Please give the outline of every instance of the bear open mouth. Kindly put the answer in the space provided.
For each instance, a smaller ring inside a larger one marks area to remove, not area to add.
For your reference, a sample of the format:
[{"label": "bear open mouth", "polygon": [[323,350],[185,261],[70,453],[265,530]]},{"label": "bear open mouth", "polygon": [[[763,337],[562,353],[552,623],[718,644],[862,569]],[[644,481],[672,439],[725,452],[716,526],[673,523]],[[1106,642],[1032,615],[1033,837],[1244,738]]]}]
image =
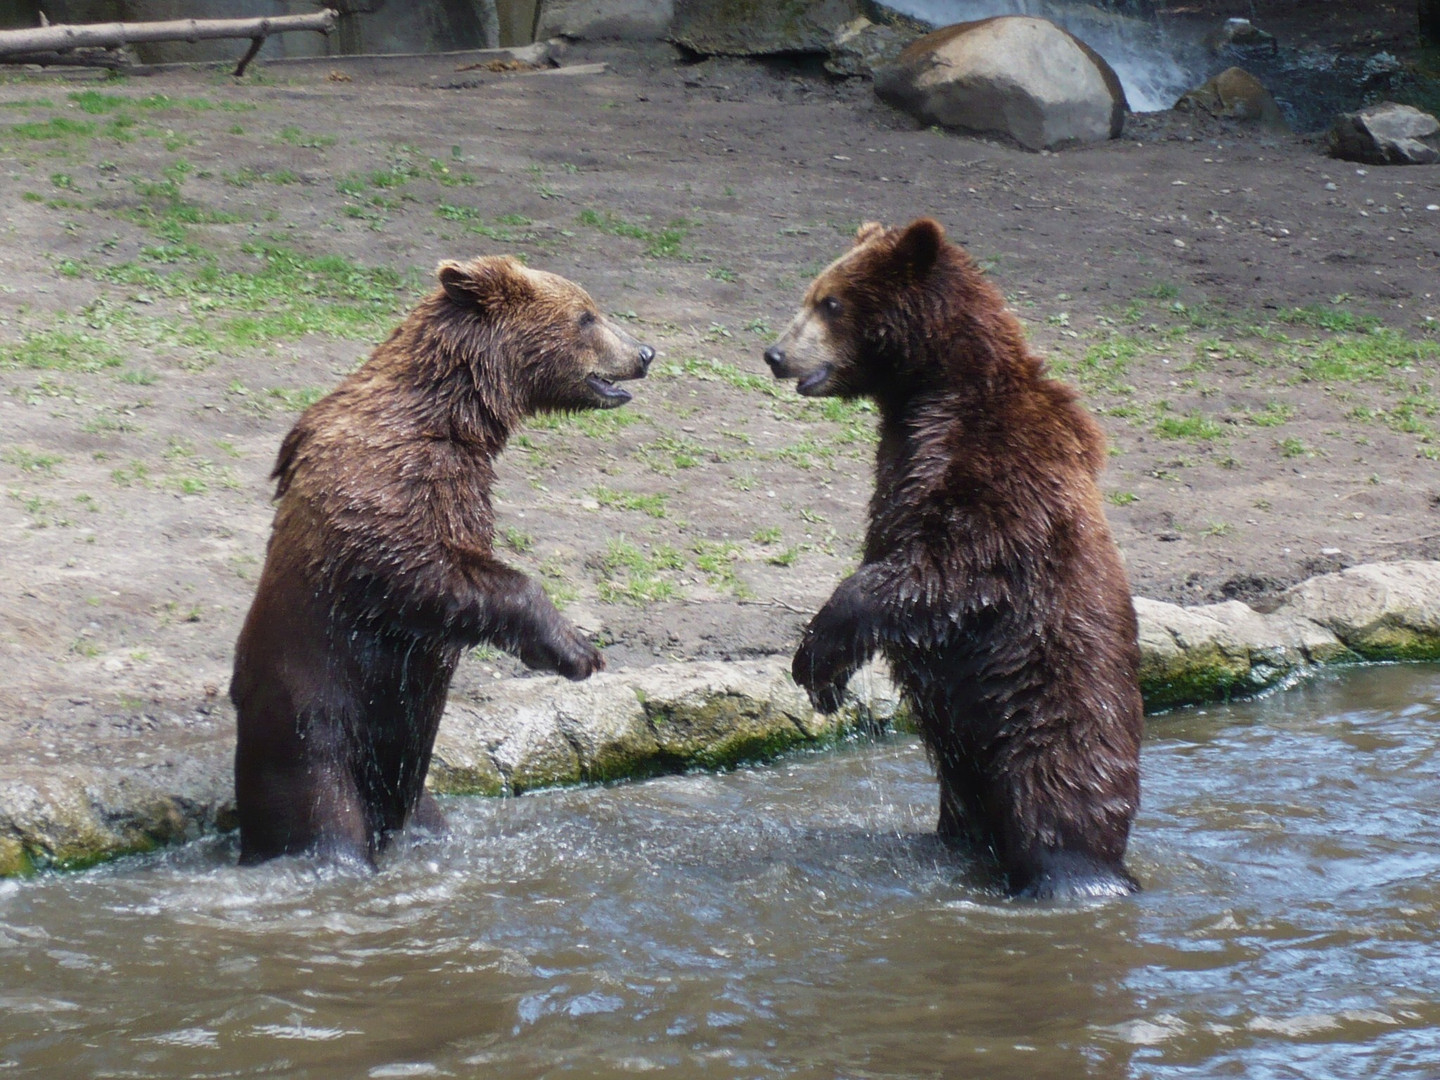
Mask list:
[{"label": "bear open mouth", "polygon": [[586,375],[585,382],[608,406],[617,406],[622,405],[632,400],[632,395],[627,391],[617,386],[612,382],[596,374]]},{"label": "bear open mouth", "polygon": [[796,388],[801,395],[814,395],[820,391],[833,373],[833,365],[825,363],[798,381]]}]

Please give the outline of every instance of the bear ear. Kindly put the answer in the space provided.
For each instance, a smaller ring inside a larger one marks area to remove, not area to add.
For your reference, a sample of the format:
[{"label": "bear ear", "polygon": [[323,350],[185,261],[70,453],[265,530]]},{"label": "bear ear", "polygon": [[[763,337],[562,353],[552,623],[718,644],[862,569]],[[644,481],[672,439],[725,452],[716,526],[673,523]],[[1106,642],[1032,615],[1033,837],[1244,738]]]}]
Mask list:
[{"label": "bear ear", "polygon": [[458,304],[468,306],[475,305],[479,299],[475,286],[476,282],[466,266],[453,261],[447,261],[439,264],[437,268],[437,277],[442,287],[451,300]]},{"label": "bear ear", "polygon": [[860,246],[885,233],[885,228],[880,222],[868,221],[863,223],[858,227],[854,239],[853,246]]},{"label": "bear ear", "polygon": [[506,273],[510,263],[509,257],[501,259],[487,258],[473,260],[467,263],[446,260],[437,266],[437,279],[451,300],[459,305],[484,309],[490,306],[505,293],[506,289],[513,287],[513,275]]},{"label": "bear ear", "polygon": [[918,276],[928,273],[938,259],[941,248],[945,241],[944,230],[939,223],[929,218],[921,218],[911,223],[899,237],[893,250],[894,256],[898,263]]}]

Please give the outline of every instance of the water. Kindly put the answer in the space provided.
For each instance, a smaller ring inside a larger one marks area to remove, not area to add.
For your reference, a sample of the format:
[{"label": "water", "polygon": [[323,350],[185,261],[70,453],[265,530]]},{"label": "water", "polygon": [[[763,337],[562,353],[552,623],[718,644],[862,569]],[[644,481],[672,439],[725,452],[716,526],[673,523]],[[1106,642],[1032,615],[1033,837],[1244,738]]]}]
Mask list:
[{"label": "water", "polygon": [[1002,901],[979,873],[932,840],[936,790],[922,752],[910,739],[791,759],[774,767],[504,800],[450,799],[451,837],[403,846],[371,877],[288,864],[238,871],[231,837],[83,873],[0,883],[0,1077],[605,1077],[659,1070],[679,1077],[1304,1078],[1308,1080],[1440,1076],[1440,667],[1362,669],[1254,703],[1154,718],[1144,754],[1145,802],[1132,847],[1132,867],[1148,887],[1139,897],[1089,906],[1047,907]]},{"label": "water", "polygon": [[937,26],[1003,15],[1026,15],[1046,18],[1059,24],[1093,48],[1111,65],[1123,85],[1130,108],[1138,113],[1170,109],[1182,94],[1205,81],[1204,62],[1190,46],[1182,47],[1168,39],[1155,24],[1079,3],[1066,3],[1053,0],[883,0],[886,7]]}]

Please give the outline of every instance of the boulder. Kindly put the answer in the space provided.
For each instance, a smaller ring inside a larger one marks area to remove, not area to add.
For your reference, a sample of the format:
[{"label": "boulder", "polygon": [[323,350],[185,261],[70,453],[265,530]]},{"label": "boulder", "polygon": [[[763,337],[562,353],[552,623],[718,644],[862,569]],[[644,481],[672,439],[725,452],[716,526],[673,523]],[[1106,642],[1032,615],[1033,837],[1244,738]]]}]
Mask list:
[{"label": "boulder", "polygon": [[1440,660],[1440,562],[1408,561],[1395,563],[1363,565],[1309,579],[1287,591],[1277,612],[1310,620],[1329,630],[1352,651],[1370,660]]},{"label": "boulder", "polygon": [[669,38],[683,47],[705,55],[755,56],[788,53],[828,53],[837,29],[861,14],[861,0],[679,0],[675,0],[675,14]]},{"label": "boulder", "polygon": [[668,35],[675,12],[675,0],[540,0],[541,8],[537,25],[537,40],[544,40],[553,37],[563,37],[582,40],[609,39],[661,41]]},{"label": "boulder", "polygon": [[1240,67],[1231,67],[1181,96],[1174,107],[1178,110],[1200,110],[1214,117],[1258,124],[1278,131],[1289,129],[1271,93],[1252,75]]},{"label": "boulder", "polygon": [[1274,35],[1255,27],[1248,18],[1229,18],[1205,38],[1206,47],[1213,53],[1218,55],[1227,48],[1250,49],[1259,48],[1273,55],[1278,53],[1278,40]]},{"label": "boulder", "polygon": [[1440,120],[1414,107],[1390,102],[1384,102],[1358,111],[1339,115],[1327,136],[1328,152],[1336,158],[1381,165],[1428,164],[1440,161]]},{"label": "boulder", "polygon": [[1133,600],[1138,620],[1141,655],[1140,683],[1147,711],[1157,711],[1181,705],[1244,696],[1278,685],[1311,665],[1356,658],[1334,633],[1294,612],[1259,613],[1239,601],[1189,608],[1138,597]]},{"label": "boulder", "polygon": [[896,65],[901,53],[920,35],[902,26],[875,22],[861,16],[841,26],[835,33],[829,49],[830,54],[824,65],[827,71],[835,75],[872,77],[876,71]]},{"label": "boulder", "polygon": [[766,761],[793,747],[826,745],[850,732],[887,726],[896,709],[894,690],[886,680],[858,682],[840,715],[816,715],[789,676],[786,657],[766,660],[730,663],[700,662],[660,665],[621,674],[601,673],[578,685],[555,676],[504,680],[469,694],[453,694],[436,742],[429,777],[430,788],[444,794],[517,794],[538,788],[643,777],[695,768],[727,768],[743,762]]},{"label": "boulder", "polygon": [[876,72],[875,90],[882,99],[928,123],[973,132],[1005,135],[1032,151],[1107,140],[1121,134],[1127,103],[1120,81],[1106,61],[1077,38],[1045,19],[1010,16],[957,24],[920,38],[904,50],[895,66]]}]

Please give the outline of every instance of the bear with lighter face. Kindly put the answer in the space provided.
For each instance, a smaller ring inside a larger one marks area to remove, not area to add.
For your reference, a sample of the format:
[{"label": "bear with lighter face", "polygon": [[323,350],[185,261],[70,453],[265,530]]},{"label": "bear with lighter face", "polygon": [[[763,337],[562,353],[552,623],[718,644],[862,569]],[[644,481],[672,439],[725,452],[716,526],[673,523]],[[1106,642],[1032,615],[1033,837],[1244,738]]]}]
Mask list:
[{"label": "bear with lighter face", "polygon": [[777,378],[794,379],[801,395],[874,399],[881,417],[875,483],[861,568],[841,583],[807,628],[793,662],[793,676],[822,711],[836,710],[849,677],[878,650],[887,659],[912,708],[939,775],[939,833],[994,855],[1010,893],[1040,898],[1117,895],[1139,888],[1122,863],[1138,801],[1142,722],[1136,621],[1128,583],[1105,519],[1097,479],[1107,455],[1103,436],[1070,387],[1047,377],[1041,360],[1027,348],[1020,325],[965,251],[947,240],[937,222],[923,218],[900,230],[864,224],[852,248],[816,277],[794,322],[764,356]]},{"label": "bear with lighter face", "polygon": [[507,256],[441,264],[438,289],[420,303],[366,363],[303,414],[283,442],[274,471],[278,505],[259,587],[237,644],[231,695],[239,716],[235,774],[242,864],[300,852],[372,865],[389,837],[410,822],[440,826],[439,810],[423,786],[452,675],[461,653],[483,642],[511,651],[532,667],[582,680],[603,667],[602,656],[555,608],[535,582],[496,559],[492,550],[494,460],[525,416],[546,411],[616,408],[631,399],[620,381],[643,378],[655,353],[601,315],[585,291],[562,277],[528,269]]}]

